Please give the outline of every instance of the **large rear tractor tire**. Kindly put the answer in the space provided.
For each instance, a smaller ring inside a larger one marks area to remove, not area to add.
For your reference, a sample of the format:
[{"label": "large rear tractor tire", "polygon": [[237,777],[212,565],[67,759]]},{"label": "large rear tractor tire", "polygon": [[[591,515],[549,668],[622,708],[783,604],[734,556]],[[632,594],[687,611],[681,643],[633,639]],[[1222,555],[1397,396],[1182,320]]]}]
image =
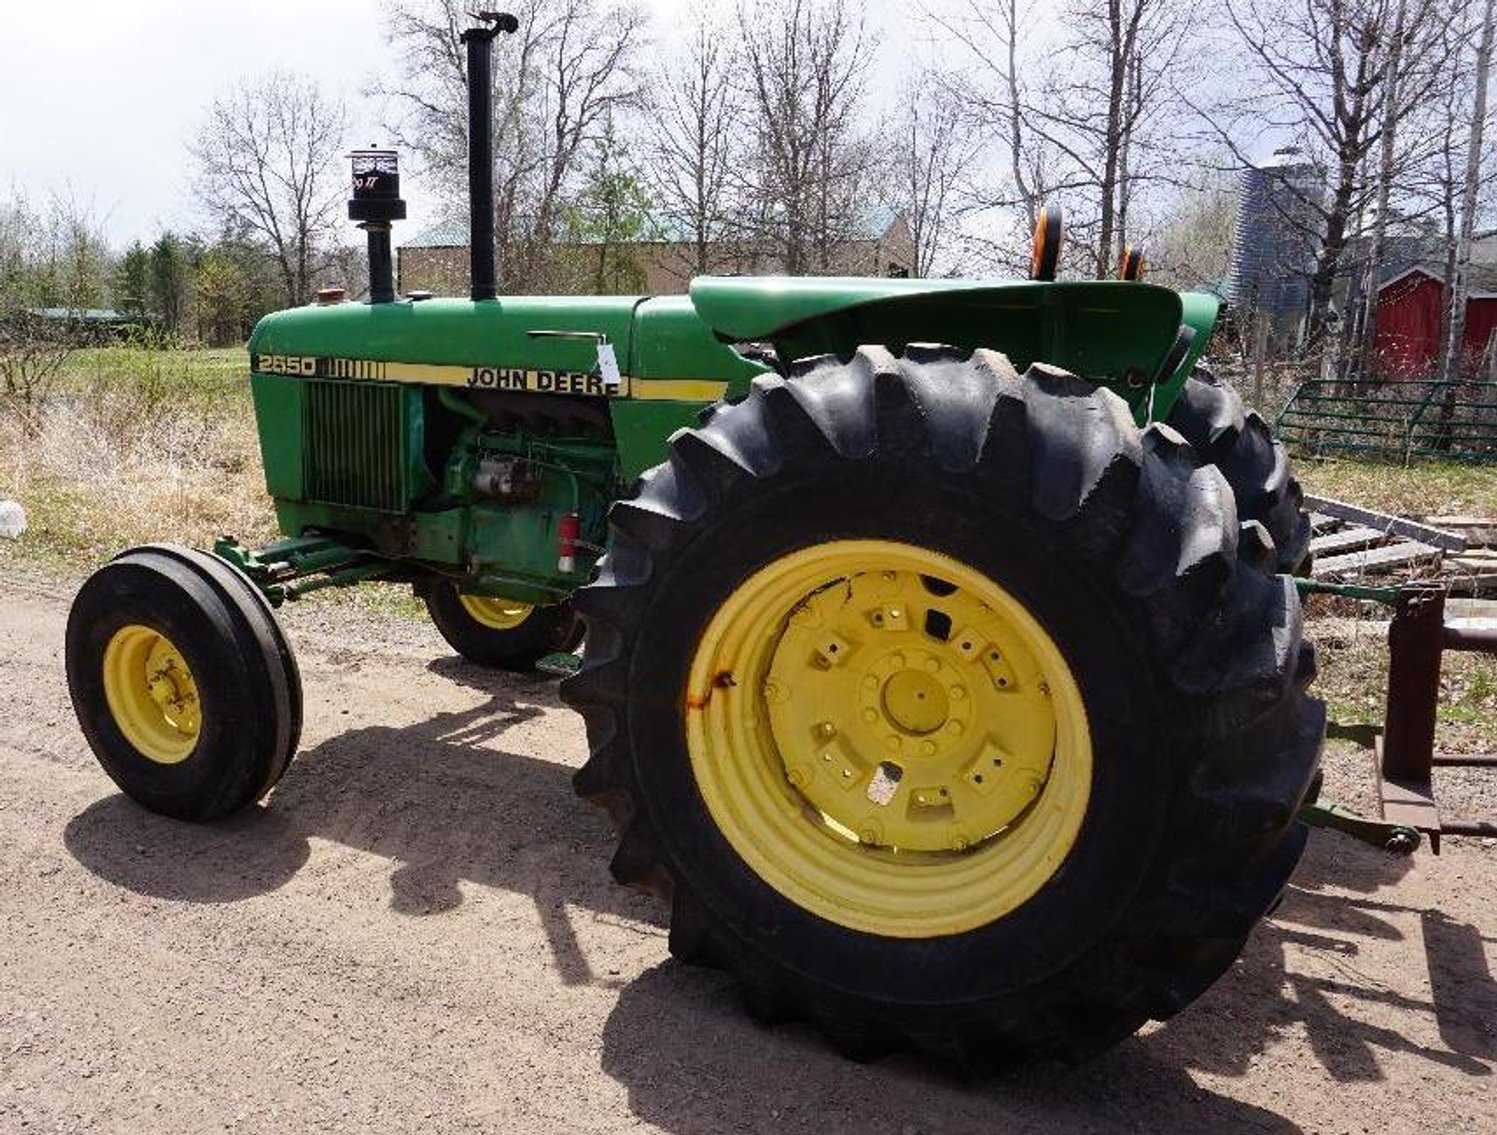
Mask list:
[{"label": "large rear tractor tire", "polygon": [[264,797],[281,777],[297,749],[302,723],[302,693],[295,658],[265,599],[247,579],[216,557],[187,548],[154,544],[129,550],[95,572],[82,586],[68,616],[65,653],[69,690],[82,731],[102,767],[124,793],[147,809],[182,820],[206,821],[232,813]]},{"label": "large rear tractor tire", "polygon": [[445,640],[459,655],[479,665],[522,672],[531,670],[537,660],[549,654],[574,650],[581,642],[584,627],[570,602],[541,607],[501,598],[489,598],[464,594],[453,584],[438,581],[423,588],[422,595],[433,622]]},{"label": "large rear tractor tire", "polygon": [[1277,570],[1292,575],[1308,575],[1311,567],[1311,521],[1303,506],[1304,493],[1291,471],[1287,449],[1256,410],[1247,410],[1237,392],[1200,367],[1189,377],[1167,420],[1196,450],[1203,461],[1219,468],[1234,492],[1240,521],[1259,521],[1274,541]]},{"label": "large rear tractor tire", "polygon": [[758,1019],[807,1018],[854,1059],[908,1047],[972,1072],[1023,1057],[1083,1058],[1189,1003],[1229,967],[1255,923],[1275,903],[1304,846],[1296,812],[1317,770],[1324,708],[1303,693],[1314,672],[1292,580],[1274,574],[1273,549],[1259,524],[1239,524],[1229,486],[1167,426],[1140,432],[1117,396],[1043,365],[1019,377],[1000,354],[911,346],[900,358],[873,347],[757,379],[748,397],[671,438],[669,455],[611,515],[612,544],[597,581],[577,594],[590,638],[583,669],[561,692],[586,718],[591,754],[575,788],[608,809],[621,834],[612,874],[671,903],[670,950],[681,959],[731,970]]}]

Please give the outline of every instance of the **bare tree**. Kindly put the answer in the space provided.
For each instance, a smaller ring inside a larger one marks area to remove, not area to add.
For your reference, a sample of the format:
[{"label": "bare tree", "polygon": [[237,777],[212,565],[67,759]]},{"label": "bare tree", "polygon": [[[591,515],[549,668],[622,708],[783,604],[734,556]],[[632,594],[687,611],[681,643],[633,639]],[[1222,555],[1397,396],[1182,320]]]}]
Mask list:
[{"label": "bare tree", "polygon": [[[636,105],[640,96],[636,55],[644,40],[644,16],[633,3],[606,4],[593,0],[528,0],[513,6],[520,25],[518,33],[495,40],[495,226],[500,284],[508,290],[547,290],[552,282],[552,249],[569,193],[575,189],[585,145],[596,139],[611,115]],[[401,59],[400,76],[386,91],[397,111],[396,135],[401,145],[420,155],[453,216],[466,216],[466,116],[465,53],[458,36],[473,20],[461,0],[414,0],[393,4],[388,11],[388,34]]]},{"label": "bare tree", "polygon": [[[1019,209],[1032,229],[1041,203],[1049,199],[1066,204],[1071,240],[1086,248],[1086,268],[1106,276],[1129,241],[1130,208],[1138,192],[1177,164],[1156,159],[1172,139],[1166,118],[1172,102],[1169,82],[1190,67],[1184,51],[1191,13],[1182,0],[1074,0],[1067,9],[1066,38],[1057,46],[1034,33],[1043,7],[1032,0],[965,0],[957,7],[934,13],[930,17],[961,49],[963,69],[946,80],[953,98],[969,107],[979,132],[1001,140],[1002,168],[996,183],[972,187],[971,205],[978,209]],[[1029,40],[1040,41],[1040,48],[1025,48]]]},{"label": "bare tree", "polygon": [[1229,272],[1237,208],[1237,196],[1229,170],[1212,170],[1207,166],[1195,174],[1191,183],[1181,187],[1164,210],[1167,220],[1153,236],[1148,247],[1150,277],[1171,287],[1190,290],[1216,288]]},{"label": "bare tree", "polygon": [[731,194],[740,153],[739,122],[743,109],[735,43],[728,29],[705,9],[693,19],[679,66],[668,69],[662,78],[651,103],[646,148],[650,161],[648,183],[662,218],[688,246],[688,273],[695,275],[711,272],[721,257],[719,247],[731,233]]},{"label": "bare tree", "polygon": [[898,177],[891,203],[900,208],[910,228],[915,253],[914,274],[922,278],[938,273],[946,264],[957,220],[956,209],[959,184],[970,176],[970,166],[976,150],[969,133],[967,117],[959,103],[944,97],[939,85],[928,75],[914,77],[902,91],[895,123],[896,130],[888,167]]},{"label": "bare tree", "polygon": [[80,309],[97,305],[103,286],[103,239],[89,210],[70,198],[56,195],[46,207],[35,207],[22,193],[13,190],[9,200],[0,202],[0,404],[15,415],[26,435],[34,435],[41,426],[40,412],[47,395],[73,349],[87,338]]},{"label": "bare tree", "polygon": [[1096,276],[1105,277],[1112,271],[1130,240],[1127,225],[1130,201],[1150,166],[1146,159],[1152,146],[1147,128],[1151,120],[1161,118],[1168,106],[1169,83],[1179,81],[1192,10],[1178,0],[1074,0],[1070,15],[1075,31],[1066,53],[1072,65],[1056,69],[1049,96],[1032,109],[1049,136],[1069,156],[1093,187],[1096,204],[1096,227],[1092,242]]},{"label": "bare tree", "polygon": [[970,206],[1020,209],[1030,231],[1035,227],[1042,202],[1060,187],[1055,170],[1057,151],[1028,130],[1028,109],[1034,94],[1020,59],[1019,43],[1033,29],[1034,8],[1017,0],[999,0],[995,3],[967,0],[954,8],[930,10],[926,15],[956,50],[966,69],[946,67],[935,76],[949,106],[965,108],[975,132],[998,142],[989,148],[1002,154],[1003,179],[996,187],[971,187]]},{"label": "bare tree", "polygon": [[326,96],[314,78],[277,72],[235,87],[230,93],[215,100],[190,149],[195,165],[192,188],[217,228],[239,228],[255,233],[274,259],[288,305],[299,305],[308,301],[316,275],[325,267],[345,195],[340,158],[348,119],[342,101]]},{"label": "bare tree", "polygon": [[1453,272],[1448,275],[1450,305],[1442,361],[1442,377],[1449,381],[1459,378],[1464,337],[1472,241],[1474,237],[1487,111],[1487,91],[1497,25],[1497,4],[1492,0],[1485,0],[1474,68],[1474,86],[1469,135],[1466,144],[1466,165],[1462,194],[1459,228],[1455,244]]},{"label": "bare tree", "polygon": [[1325,195],[1297,193],[1296,208],[1285,211],[1285,222],[1305,228],[1317,251],[1310,287],[1311,336],[1319,336],[1355,222],[1376,202],[1380,172],[1384,183],[1395,184],[1401,163],[1395,146],[1384,164],[1376,159],[1385,135],[1427,100],[1444,77],[1438,50],[1442,29],[1466,0],[1227,0],[1223,9],[1235,41],[1250,62],[1236,93],[1205,116],[1218,138],[1241,164],[1252,164],[1251,148],[1266,134],[1289,136],[1328,171],[1329,187]]},{"label": "bare tree", "polygon": [[740,9],[740,24],[751,112],[752,145],[744,165],[745,197],[752,207],[742,219],[790,275],[835,271],[834,250],[859,230],[865,206],[864,193],[872,149],[856,130],[864,96],[864,74],[871,60],[873,40],[846,0],[779,0],[776,5]]}]

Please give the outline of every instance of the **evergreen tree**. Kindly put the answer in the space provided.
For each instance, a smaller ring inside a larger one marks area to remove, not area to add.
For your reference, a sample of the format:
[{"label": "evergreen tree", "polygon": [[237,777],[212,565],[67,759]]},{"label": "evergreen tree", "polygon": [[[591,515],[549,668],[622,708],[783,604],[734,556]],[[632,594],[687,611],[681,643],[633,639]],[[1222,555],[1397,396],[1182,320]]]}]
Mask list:
[{"label": "evergreen tree", "polygon": [[149,295],[151,307],[160,315],[163,329],[170,334],[179,334],[187,304],[189,274],[182,241],[170,232],[165,232],[149,250]]},{"label": "evergreen tree", "polygon": [[611,117],[593,148],[578,198],[566,215],[566,226],[571,243],[590,246],[585,254],[589,261],[583,268],[587,276],[587,289],[595,294],[616,294],[644,290],[647,276],[636,255],[636,244],[652,236],[651,198],[633,168],[626,145],[617,135]]},{"label": "evergreen tree", "polygon": [[216,250],[210,250],[200,260],[196,268],[194,305],[198,337],[212,346],[232,345],[243,341],[246,331],[245,321],[247,298],[246,280],[239,267],[232,258]]},{"label": "evergreen tree", "polygon": [[150,255],[140,241],[136,240],[124,253],[115,268],[112,284],[113,304],[118,311],[131,315],[146,315],[150,308]]}]

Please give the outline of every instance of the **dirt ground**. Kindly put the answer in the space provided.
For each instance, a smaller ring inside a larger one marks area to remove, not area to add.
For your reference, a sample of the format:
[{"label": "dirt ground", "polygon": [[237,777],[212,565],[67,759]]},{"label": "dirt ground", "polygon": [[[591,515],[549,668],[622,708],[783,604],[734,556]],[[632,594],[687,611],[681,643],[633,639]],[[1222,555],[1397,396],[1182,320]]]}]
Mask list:
[{"label": "dirt ground", "polygon": [[[971,1088],[903,1057],[864,1067],[844,1062],[802,1028],[760,1029],[744,1018],[724,977],[668,961],[664,929],[650,902],[614,887],[605,869],[612,842],[604,819],[570,793],[569,774],[584,757],[583,731],[547,681],[493,676],[452,659],[427,626],[312,600],[286,617],[303,668],[308,710],[302,753],[266,806],[225,823],[195,828],[152,816],[126,802],[96,766],[75,726],[62,678],[61,639],[72,582],[22,570],[0,586],[0,1131],[208,1131],[837,1132],[1386,1131],[1497,1132],[1497,982],[1497,847],[1450,839],[1442,856],[1400,860],[1319,832],[1281,908],[1255,935],[1239,965],[1195,1006],[1081,1069],[1035,1066]],[[1329,792],[1354,801],[1362,794],[1368,757],[1349,747],[1329,754]],[[1464,800],[1497,811],[1497,791],[1461,784]]]}]

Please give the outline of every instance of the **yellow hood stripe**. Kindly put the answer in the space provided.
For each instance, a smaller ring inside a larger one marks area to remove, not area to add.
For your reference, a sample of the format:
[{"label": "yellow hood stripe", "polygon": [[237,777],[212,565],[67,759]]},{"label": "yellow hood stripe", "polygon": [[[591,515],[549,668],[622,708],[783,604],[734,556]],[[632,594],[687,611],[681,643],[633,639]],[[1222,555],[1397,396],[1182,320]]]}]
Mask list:
[{"label": "yellow hood stripe", "polygon": [[660,400],[711,402],[724,397],[727,381],[689,378],[645,378],[622,376],[616,387],[608,388],[598,374],[530,368],[433,364],[329,357],[261,354],[252,358],[253,369],[258,372],[312,378],[324,378],[448,386],[472,389]]}]

